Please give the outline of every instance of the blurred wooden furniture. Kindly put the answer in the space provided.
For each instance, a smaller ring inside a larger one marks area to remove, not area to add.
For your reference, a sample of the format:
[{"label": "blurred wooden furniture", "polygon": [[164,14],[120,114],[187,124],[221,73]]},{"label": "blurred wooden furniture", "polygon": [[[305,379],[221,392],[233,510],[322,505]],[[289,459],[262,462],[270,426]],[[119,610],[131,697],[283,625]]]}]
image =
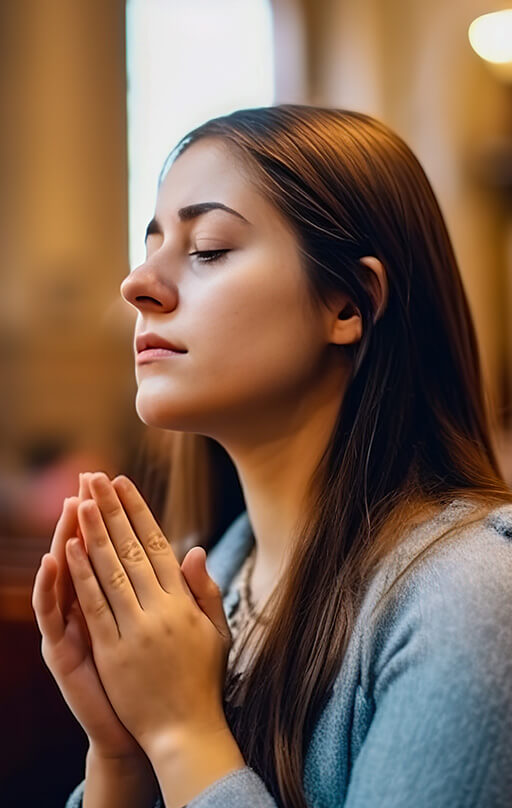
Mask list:
[{"label": "blurred wooden furniture", "polygon": [[0,537],[0,713],[2,717],[0,741],[0,802],[6,808],[34,808],[57,808],[64,805],[68,794],[83,777],[87,744],[86,736],[70,711],[41,656],[41,637],[31,605],[33,582],[42,554],[49,549],[49,540],[25,538]]}]

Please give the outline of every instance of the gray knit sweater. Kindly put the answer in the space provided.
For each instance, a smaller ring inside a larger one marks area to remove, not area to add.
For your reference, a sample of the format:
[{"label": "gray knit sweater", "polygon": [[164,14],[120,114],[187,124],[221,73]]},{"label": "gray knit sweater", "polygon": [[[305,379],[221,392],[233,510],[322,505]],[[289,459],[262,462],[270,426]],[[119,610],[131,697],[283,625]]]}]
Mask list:
[{"label": "gray knit sweater", "polygon": [[[362,602],[351,639],[332,692],[317,721],[305,760],[303,782],[308,805],[314,808],[512,808],[512,505],[494,509],[482,522],[459,529],[452,538],[440,542],[402,578],[388,603],[375,620],[369,618],[381,595],[407,562],[437,535],[471,510],[471,501],[458,498],[436,516],[408,533],[373,577]],[[188,803],[188,808],[278,808],[263,779],[247,765],[215,781]],[[226,614],[235,608],[240,593],[231,584],[254,543],[246,510],[232,524],[206,558],[208,571],[222,589]],[[82,808],[83,780],[69,797],[64,808]],[[153,808],[163,808],[160,797]]]}]

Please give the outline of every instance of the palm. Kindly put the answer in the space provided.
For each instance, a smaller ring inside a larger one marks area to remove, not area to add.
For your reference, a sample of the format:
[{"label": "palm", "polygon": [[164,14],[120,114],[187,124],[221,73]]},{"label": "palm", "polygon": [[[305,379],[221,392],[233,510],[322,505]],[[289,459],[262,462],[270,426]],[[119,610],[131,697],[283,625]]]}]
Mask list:
[{"label": "palm", "polygon": [[[84,729],[90,737],[101,738],[106,748],[115,750],[119,756],[131,754],[141,750],[139,746],[117,717],[105,693],[94,662],[87,627],[78,603],[75,599],[66,617],[66,625],[65,632],[60,644],[53,652],[55,665],[60,669],[64,697]],[[87,699],[83,700],[86,693]]]},{"label": "palm", "polygon": [[50,556],[38,571],[34,585],[33,606],[42,636],[41,650],[43,658],[56,681],[66,702],[97,750],[108,757],[139,756],[144,754],[137,742],[120,721],[108,700],[95,665],[87,626],[68,573],[65,558],[65,545],[67,540],[76,533],[76,509],[78,498],[74,499],[60,519],[53,538]]}]

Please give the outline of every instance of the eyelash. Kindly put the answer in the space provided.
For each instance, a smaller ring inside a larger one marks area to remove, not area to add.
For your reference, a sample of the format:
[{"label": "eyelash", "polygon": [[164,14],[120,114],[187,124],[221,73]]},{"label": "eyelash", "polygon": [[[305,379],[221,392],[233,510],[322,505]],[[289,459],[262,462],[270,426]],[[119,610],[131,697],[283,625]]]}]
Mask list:
[{"label": "eyelash", "polygon": [[227,248],[222,250],[198,251],[190,253],[188,254],[192,256],[197,255],[202,263],[208,263],[214,261],[218,261],[225,257],[229,251]]}]

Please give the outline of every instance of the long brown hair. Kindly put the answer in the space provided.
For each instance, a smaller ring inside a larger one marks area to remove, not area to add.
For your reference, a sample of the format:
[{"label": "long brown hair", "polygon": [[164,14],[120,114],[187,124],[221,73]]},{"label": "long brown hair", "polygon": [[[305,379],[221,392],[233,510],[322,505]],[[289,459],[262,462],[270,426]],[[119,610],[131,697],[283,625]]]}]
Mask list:
[{"label": "long brown hair", "polygon": [[[302,783],[304,757],[313,729],[339,670],[351,634],[363,586],[378,561],[391,551],[414,520],[462,495],[475,500],[484,512],[495,503],[512,502],[512,495],[502,477],[494,451],[474,328],[452,245],[437,201],[422,167],[405,142],[381,122],[365,114],[338,109],[288,104],[242,110],[211,120],[185,135],[168,157],[159,180],[171,162],[199,138],[215,138],[224,143],[261,192],[281,211],[295,230],[313,307],[327,302],[333,293],[345,292],[361,313],[364,337],[350,349],[352,373],[329,443],[314,473],[286,572],[266,604],[267,624],[247,671],[240,710],[229,720],[246,762],[262,776],[277,803],[286,808],[307,808]],[[367,254],[378,257],[386,269],[390,293],[384,315],[374,324],[369,271],[358,260]],[[178,465],[195,446],[207,446],[207,437],[186,435]],[[235,700],[238,686],[227,670],[226,689]],[[215,469],[210,457],[209,481],[214,485]]]}]

